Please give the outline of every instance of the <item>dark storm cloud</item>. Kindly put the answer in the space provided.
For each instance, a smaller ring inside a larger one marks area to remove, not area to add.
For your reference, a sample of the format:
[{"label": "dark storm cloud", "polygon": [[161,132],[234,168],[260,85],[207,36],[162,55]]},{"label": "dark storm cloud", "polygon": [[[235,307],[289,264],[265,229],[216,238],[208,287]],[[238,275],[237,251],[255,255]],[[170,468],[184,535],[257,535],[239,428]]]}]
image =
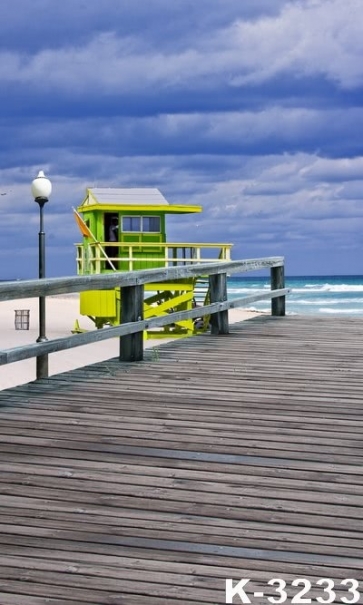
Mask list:
[{"label": "dark storm cloud", "polygon": [[6,155],[16,154],[20,148],[22,153],[47,154],[51,158],[57,150],[66,148],[82,154],[131,155],[224,155],[246,154],[259,155],[319,151],[321,155],[333,157],[342,156],[355,157],[361,151],[363,138],[363,109],[357,108],[347,112],[343,109],[325,110],[271,106],[260,111],[201,112],[181,114],[164,114],[142,117],[104,117],[77,119],[65,118],[61,120],[36,117],[29,119],[0,121],[0,132],[2,140],[7,140]]}]

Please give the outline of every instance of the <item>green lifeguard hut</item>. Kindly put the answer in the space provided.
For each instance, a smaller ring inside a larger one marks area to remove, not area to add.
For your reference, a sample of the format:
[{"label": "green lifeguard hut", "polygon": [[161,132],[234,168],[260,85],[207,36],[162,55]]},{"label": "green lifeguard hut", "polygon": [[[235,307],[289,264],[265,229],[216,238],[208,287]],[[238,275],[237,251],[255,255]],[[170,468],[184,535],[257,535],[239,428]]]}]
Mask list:
[{"label": "green lifeguard hut", "polygon": [[[76,211],[76,219],[83,236],[83,243],[77,243],[77,273],[83,275],[174,266],[181,264],[222,261],[230,259],[231,244],[168,243],[166,236],[166,214],[178,215],[202,212],[201,206],[191,205],[171,205],[157,188],[88,188],[86,192],[86,197]],[[186,310],[208,299],[208,289],[205,279],[201,276],[169,282],[145,284],[144,317],[148,318],[167,314],[173,311]],[[97,328],[119,323],[121,306],[120,289],[84,292],[80,296],[80,314],[92,318]],[[187,320],[148,333],[148,336],[185,336],[194,334],[197,330],[195,322]]]}]

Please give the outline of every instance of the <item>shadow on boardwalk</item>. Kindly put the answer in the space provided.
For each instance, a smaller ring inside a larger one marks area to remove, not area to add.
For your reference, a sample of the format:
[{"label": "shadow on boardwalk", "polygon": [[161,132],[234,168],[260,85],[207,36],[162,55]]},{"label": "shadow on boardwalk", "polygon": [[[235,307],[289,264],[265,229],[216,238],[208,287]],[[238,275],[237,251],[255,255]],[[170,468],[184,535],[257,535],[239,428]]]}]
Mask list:
[{"label": "shadow on boardwalk", "polygon": [[251,578],[246,590],[253,604],[266,604],[266,598],[252,596],[255,591],[279,598],[275,588],[266,583],[272,578],[284,578],[289,602],[303,587],[290,586],[294,578],[307,578],[313,586],[306,596],[328,598],[316,581],[320,578],[332,578],[339,603],[342,596],[353,598],[340,580],[363,577],[363,454],[363,321],[355,319],[297,317],[275,318],[265,316],[231,326],[231,335],[221,337],[199,336],[146,351],[146,361],[132,365],[112,360],[0,393],[0,466],[0,603],[5,605],[116,604],[130,605],[225,604],[225,578]]}]

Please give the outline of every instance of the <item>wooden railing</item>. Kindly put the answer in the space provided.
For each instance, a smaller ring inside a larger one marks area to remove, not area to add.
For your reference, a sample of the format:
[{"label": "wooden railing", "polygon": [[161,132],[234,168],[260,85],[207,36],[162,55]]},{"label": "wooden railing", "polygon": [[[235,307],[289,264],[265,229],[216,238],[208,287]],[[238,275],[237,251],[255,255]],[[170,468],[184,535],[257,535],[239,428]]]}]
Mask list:
[{"label": "wooden railing", "polygon": [[[278,316],[285,315],[285,298],[290,290],[284,287],[284,257],[265,258],[205,264],[188,264],[184,266],[128,272],[120,272],[98,275],[87,275],[0,283],[0,301],[64,294],[93,290],[105,290],[120,287],[122,300],[120,325],[51,340],[0,351],[0,365],[7,364],[35,357],[47,361],[38,365],[42,368],[48,368],[47,358],[48,354],[120,336],[120,361],[138,361],[143,359],[143,331],[156,327],[168,325],[181,320],[211,315],[211,334],[227,334],[229,330],[228,325],[228,309],[244,306],[259,300],[271,299],[271,314]],[[143,320],[144,284],[199,276],[208,274],[210,285],[210,304],[189,310],[176,312]],[[263,291],[231,301],[227,301],[227,274],[246,272],[270,268],[271,290]],[[43,370],[36,378],[47,378],[47,371]]]}]

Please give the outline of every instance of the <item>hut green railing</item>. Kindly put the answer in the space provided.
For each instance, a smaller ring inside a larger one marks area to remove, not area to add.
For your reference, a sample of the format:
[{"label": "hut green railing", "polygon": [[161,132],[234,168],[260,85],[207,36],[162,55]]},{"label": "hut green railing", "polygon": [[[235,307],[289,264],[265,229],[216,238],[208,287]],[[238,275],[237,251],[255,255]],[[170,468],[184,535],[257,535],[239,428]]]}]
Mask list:
[{"label": "hut green railing", "polygon": [[[120,287],[122,297],[121,316],[119,325],[47,341],[35,343],[0,351],[0,365],[7,364],[31,358],[37,358],[36,379],[48,378],[48,354],[116,337],[120,337],[120,361],[129,362],[143,360],[143,332],[154,327],[165,326],[184,319],[203,317],[210,314],[211,334],[228,334],[228,309],[244,306],[260,300],[271,299],[271,314],[277,316],[285,316],[285,297],[291,291],[284,286],[284,257],[263,258],[200,264],[188,264],[180,266],[123,272],[8,282],[0,284],[0,301],[74,293],[92,290],[105,290]],[[210,304],[204,306],[143,320],[144,284],[182,279],[201,275],[209,276],[210,294]],[[271,289],[262,291],[233,300],[227,300],[227,275],[234,273],[242,273],[270,268],[270,277]]]},{"label": "hut green railing", "polygon": [[105,252],[106,248],[108,260],[123,271],[130,271],[152,267],[173,267],[179,265],[216,262],[217,260],[230,261],[232,244],[206,243],[170,243],[132,242],[128,243],[122,242],[94,242],[87,245],[76,244],[77,253],[76,258],[78,275],[101,273],[106,263]]}]

